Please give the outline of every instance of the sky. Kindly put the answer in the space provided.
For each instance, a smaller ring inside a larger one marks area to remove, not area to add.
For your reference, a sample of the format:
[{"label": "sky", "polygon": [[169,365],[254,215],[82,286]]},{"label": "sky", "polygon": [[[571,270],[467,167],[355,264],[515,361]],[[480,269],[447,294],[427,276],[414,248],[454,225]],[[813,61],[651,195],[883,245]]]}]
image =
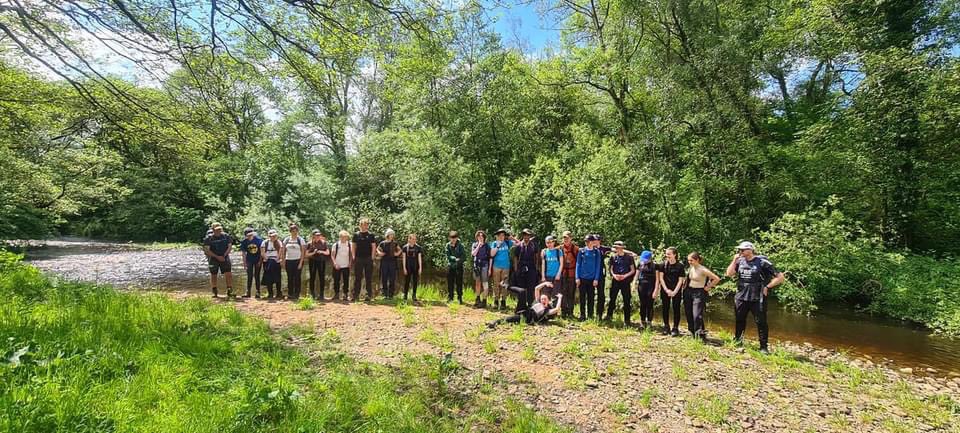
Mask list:
[{"label": "sky", "polygon": [[524,2],[513,0],[502,1],[505,5],[494,8],[488,13],[491,19],[495,21],[494,28],[501,36],[505,46],[516,46],[515,41],[519,38],[530,45],[526,47],[536,52],[540,52],[546,47],[551,46],[555,47],[559,45],[559,32],[556,25],[548,18],[541,18],[538,13],[536,5],[528,1]]}]

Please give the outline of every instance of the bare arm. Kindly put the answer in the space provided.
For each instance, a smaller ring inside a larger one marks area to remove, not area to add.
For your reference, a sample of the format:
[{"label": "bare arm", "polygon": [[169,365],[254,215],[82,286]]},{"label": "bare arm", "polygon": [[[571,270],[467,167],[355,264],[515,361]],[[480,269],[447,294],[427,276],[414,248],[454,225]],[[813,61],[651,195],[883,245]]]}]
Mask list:
[{"label": "bare arm", "polygon": [[736,276],[736,270],[737,262],[740,257],[739,253],[734,256],[732,260],[728,266],[725,271],[725,275],[728,277],[732,277]]},{"label": "bare arm", "polygon": [[718,285],[721,279],[721,278],[709,269],[705,268],[708,275],[709,280],[704,289],[709,292],[710,290]]},{"label": "bare arm", "polygon": [[768,296],[769,290],[778,286],[783,282],[785,278],[785,274],[782,272],[778,272],[772,280],[765,286],[763,291],[765,296]]}]

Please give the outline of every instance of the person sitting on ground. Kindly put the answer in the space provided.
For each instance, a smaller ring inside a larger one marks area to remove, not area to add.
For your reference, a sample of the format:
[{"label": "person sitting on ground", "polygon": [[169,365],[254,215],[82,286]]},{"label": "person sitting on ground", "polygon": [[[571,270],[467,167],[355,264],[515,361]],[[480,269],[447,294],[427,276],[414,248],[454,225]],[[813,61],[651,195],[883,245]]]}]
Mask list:
[{"label": "person sitting on ground", "polygon": [[525,294],[526,289],[521,287],[513,286],[506,288],[517,295],[518,301],[518,306],[516,311],[513,315],[490,322],[487,326],[491,329],[502,323],[519,323],[523,321],[527,324],[546,323],[550,318],[559,315],[561,308],[562,294],[558,294],[555,303],[551,304],[549,297],[545,294],[541,295],[540,293],[542,289],[553,287],[553,282],[549,281],[545,281],[534,288],[536,297],[540,301],[528,306],[526,303],[527,296]]}]

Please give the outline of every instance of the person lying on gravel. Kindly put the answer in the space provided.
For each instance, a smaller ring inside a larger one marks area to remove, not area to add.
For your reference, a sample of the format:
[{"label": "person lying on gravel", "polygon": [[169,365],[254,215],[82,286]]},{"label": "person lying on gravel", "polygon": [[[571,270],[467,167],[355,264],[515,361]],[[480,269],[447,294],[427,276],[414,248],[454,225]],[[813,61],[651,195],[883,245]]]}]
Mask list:
[{"label": "person lying on gravel", "polygon": [[487,326],[492,329],[502,323],[520,323],[522,319],[526,324],[545,323],[551,318],[559,314],[562,300],[562,294],[557,295],[555,304],[551,305],[549,297],[545,294],[541,295],[541,290],[545,288],[552,288],[553,284],[550,280],[537,285],[534,289],[535,297],[540,300],[529,307],[526,303],[525,288],[515,286],[511,286],[506,289],[516,294],[518,299],[518,306],[516,311],[513,315],[488,323]]}]

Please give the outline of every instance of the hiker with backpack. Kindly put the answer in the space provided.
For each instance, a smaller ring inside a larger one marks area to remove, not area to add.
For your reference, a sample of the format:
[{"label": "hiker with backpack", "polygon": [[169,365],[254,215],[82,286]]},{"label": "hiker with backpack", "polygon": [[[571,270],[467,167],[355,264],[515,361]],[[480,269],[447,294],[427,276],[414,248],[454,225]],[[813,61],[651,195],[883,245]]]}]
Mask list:
[{"label": "hiker with backpack", "polygon": [[541,290],[548,298],[552,299],[561,292],[561,279],[564,266],[564,251],[556,245],[556,240],[555,236],[551,235],[545,238],[545,247],[541,252],[541,261],[543,264],[541,270],[541,282],[550,281],[552,284],[548,286],[544,286]]},{"label": "hiker with backpack", "polygon": [[[334,294],[332,300],[347,301],[349,294],[349,276],[352,265],[352,245],[350,241],[350,235],[346,230],[341,230],[338,235],[340,239],[332,246],[331,253],[331,258],[333,269],[333,286]],[[341,295],[341,286],[342,288],[342,298]]]},{"label": "hiker with backpack", "polygon": [[280,252],[282,262],[287,273],[288,289],[287,295],[290,300],[298,301],[301,291],[302,269],[305,256],[305,240],[299,236],[299,228],[297,224],[289,224],[289,236],[282,241],[282,248]]},{"label": "hiker with backpack", "polygon": [[482,230],[478,230],[475,234],[475,241],[471,246],[471,255],[473,258],[473,268],[476,298],[474,307],[479,308],[486,308],[490,291],[489,286],[491,273],[492,259],[490,246],[487,242],[487,238],[486,233]]},{"label": "hiker with backpack", "polygon": [[279,300],[283,298],[281,287],[281,272],[282,264],[280,253],[282,249],[282,245],[278,238],[278,231],[271,228],[268,232],[268,239],[263,241],[261,245],[263,268],[263,273],[262,284],[266,287],[268,295],[267,300]]}]

